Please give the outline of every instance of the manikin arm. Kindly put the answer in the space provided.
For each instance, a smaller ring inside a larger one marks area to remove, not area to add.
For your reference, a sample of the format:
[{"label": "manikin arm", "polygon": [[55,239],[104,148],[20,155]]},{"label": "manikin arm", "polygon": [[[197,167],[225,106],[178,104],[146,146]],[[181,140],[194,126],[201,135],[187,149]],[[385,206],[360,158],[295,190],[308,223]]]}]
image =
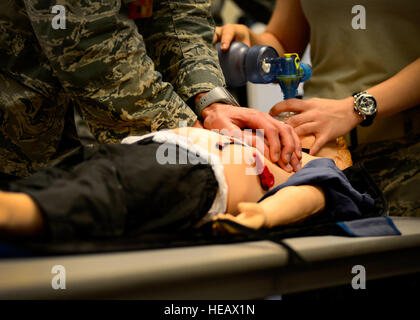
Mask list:
[{"label": "manikin arm", "polygon": [[[238,206],[240,213],[236,216],[229,214],[219,214],[214,219],[228,219],[236,222],[251,228],[257,229],[265,227],[269,228],[274,226],[290,224],[304,219],[322,210],[325,206],[325,197],[321,188],[309,185],[293,186],[286,187],[259,203],[242,202]],[[0,192],[0,233],[27,236],[38,234],[44,227],[44,222],[39,209],[35,203],[29,196],[19,193],[8,193]]]},{"label": "manikin arm", "polygon": [[300,186],[291,186],[283,188],[273,195],[265,199],[259,203],[253,203],[243,202],[238,205],[240,213],[236,216],[229,214],[219,214],[213,220],[224,219],[228,219],[253,229],[268,228],[276,226],[289,224],[300,221],[324,209],[325,205],[325,195],[320,187],[308,185],[302,185]]},{"label": "manikin arm", "polygon": [[33,200],[27,195],[23,193],[0,192],[0,235],[8,235],[31,236],[40,233],[44,227],[44,220],[39,208]]}]

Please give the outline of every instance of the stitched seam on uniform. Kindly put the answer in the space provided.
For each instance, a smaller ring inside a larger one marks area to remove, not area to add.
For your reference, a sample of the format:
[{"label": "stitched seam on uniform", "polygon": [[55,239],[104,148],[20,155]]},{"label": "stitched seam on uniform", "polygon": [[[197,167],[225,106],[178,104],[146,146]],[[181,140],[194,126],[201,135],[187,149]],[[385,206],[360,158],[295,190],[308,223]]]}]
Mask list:
[{"label": "stitched seam on uniform", "polygon": [[[185,56],[183,50],[181,41],[177,32],[176,23],[174,16],[175,15],[171,15],[171,18],[173,27],[173,31],[175,35],[177,40],[176,40],[183,59],[185,59]],[[179,71],[181,62],[179,60],[177,63],[177,70],[176,75],[177,73],[176,79],[176,83],[177,83],[181,82],[180,75]],[[168,0],[168,4],[171,10],[174,8],[171,5],[171,1]],[[172,4],[175,6],[176,6],[176,4]]]}]

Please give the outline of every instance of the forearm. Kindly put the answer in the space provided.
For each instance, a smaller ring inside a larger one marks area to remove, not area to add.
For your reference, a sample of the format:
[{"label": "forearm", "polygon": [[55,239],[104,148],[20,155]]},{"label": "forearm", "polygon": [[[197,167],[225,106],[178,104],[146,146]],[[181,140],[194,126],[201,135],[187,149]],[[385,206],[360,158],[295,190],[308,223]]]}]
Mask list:
[{"label": "forearm", "polygon": [[164,79],[172,84],[178,94],[184,101],[188,101],[200,93],[209,91],[217,86],[224,86],[224,78],[218,62],[217,52],[213,44],[214,24],[209,11],[210,3],[205,1],[199,3],[192,1],[175,2],[169,1],[155,1],[153,17],[149,19],[138,19],[136,22],[146,42],[148,53],[154,61],[157,69],[162,73]]},{"label": "forearm", "polygon": [[367,91],[374,96],[378,104],[378,111],[377,118],[384,118],[400,112],[420,104],[420,58],[419,58],[395,75],[387,80],[371,88],[368,88]]},{"label": "forearm", "polygon": [[321,188],[308,185],[303,185],[301,186],[291,186],[282,189],[273,195],[267,198],[260,203],[266,216],[266,220],[265,227],[271,227],[293,223],[304,219],[324,209],[325,205],[325,196]]},{"label": "forearm", "polygon": [[193,125],[197,118],[195,114],[190,108],[174,91],[170,84],[165,83],[157,95],[140,100],[131,104],[132,100],[128,97],[115,98],[111,96],[105,98],[104,104],[92,104],[90,99],[78,99],[81,109],[81,115],[86,121],[91,131],[99,142],[104,143],[119,143],[121,139],[129,135],[139,135],[168,128],[174,128],[184,125],[189,126]]},{"label": "forearm", "polygon": [[278,0],[274,9],[274,11],[265,31],[260,38],[276,49],[280,55],[284,53],[298,53],[301,57],[309,41],[310,28],[301,8],[300,1],[294,0]]},{"label": "forearm", "polygon": [[265,32],[261,34],[257,34],[254,32],[250,30],[250,36],[251,46],[260,45],[264,45],[273,47],[281,57],[286,52],[283,45],[276,36],[272,33],[266,30]]}]

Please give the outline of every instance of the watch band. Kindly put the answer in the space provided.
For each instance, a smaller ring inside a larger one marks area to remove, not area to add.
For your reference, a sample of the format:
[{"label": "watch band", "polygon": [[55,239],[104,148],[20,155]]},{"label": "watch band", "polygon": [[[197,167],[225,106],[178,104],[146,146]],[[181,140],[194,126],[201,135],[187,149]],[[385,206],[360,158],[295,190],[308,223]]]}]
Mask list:
[{"label": "watch band", "polygon": [[199,99],[196,108],[199,119],[202,120],[202,116],[201,115],[203,110],[207,107],[213,103],[218,102],[220,102],[228,104],[235,106],[239,106],[239,104],[235,99],[229,92],[229,91],[222,87],[215,87]]}]

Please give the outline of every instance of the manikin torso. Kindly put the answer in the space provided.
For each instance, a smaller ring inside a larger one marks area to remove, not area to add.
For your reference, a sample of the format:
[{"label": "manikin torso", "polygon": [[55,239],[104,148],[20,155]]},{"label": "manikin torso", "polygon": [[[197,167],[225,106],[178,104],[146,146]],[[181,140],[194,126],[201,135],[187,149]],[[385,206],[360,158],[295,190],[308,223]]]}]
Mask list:
[{"label": "manikin torso", "polygon": [[[198,145],[212,153],[217,155],[222,161],[225,176],[228,187],[227,208],[226,212],[233,214],[238,213],[238,204],[241,202],[256,202],[268,191],[285,182],[292,174],[287,172],[266,158],[255,148],[248,146],[244,146],[237,144],[228,144],[222,149],[215,147],[219,142],[223,144],[230,141],[230,138],[208,130],[188,127],[173,130],[175,133],[187,136],[193,143]],[[261,185],[259,177],[256,173],[255,164],[253,160],[255,154],[262,159],[274,177],[274,185],[268,190],[264,190]],[[316,158],[305,153],[302,154],[302,166]]]}]

